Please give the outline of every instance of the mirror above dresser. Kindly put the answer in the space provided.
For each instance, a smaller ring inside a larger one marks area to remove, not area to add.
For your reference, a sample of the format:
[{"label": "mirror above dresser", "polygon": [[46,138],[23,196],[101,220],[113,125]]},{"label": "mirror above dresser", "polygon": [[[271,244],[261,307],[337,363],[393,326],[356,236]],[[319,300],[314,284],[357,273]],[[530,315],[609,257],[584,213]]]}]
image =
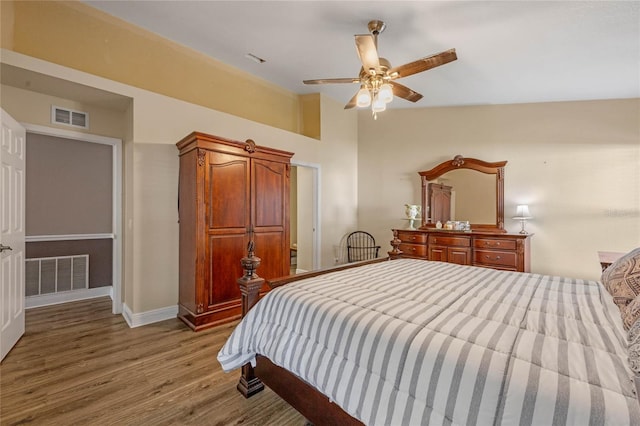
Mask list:
[{"label": "mirror above dresser", "polygon": [[435,228],[437,222],[456,221],[469,221],[472,230],[481,230],[500,233],[505,232],[504,225],[504,168],[508,161],[488,162],[473,158],[465,158],[457,154],[453,159],[439,164],[430,170],[418,172],[422,181],[422,206],[423,216],[421,229]]}]

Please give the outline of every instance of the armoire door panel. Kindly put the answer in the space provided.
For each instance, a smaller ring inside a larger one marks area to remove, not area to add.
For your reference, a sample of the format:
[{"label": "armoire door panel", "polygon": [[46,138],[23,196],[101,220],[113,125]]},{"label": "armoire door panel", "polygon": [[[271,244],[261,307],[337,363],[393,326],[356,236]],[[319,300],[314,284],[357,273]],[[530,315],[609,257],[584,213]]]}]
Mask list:
[{"label": "armoire door panel", "polygon": [[253,185],[252,192],[253,196],[254,215],[253,227],[278,226],[283,226],[286,213],[286,208],[285,201],[288,195],[287,176],[286,164],[257,160],[253,160]]},{"label": "armoire door panel", "polygon": [[256,256],[260,257],[262,261],[257,271],[258,275],[266,279],[271,279],[289,274],[289,253],[284,233],[283,232],[271,233],[264,233],[256,232],[254,237],[255,245],[255,250]]},{"label": "armoire door panel", "polygon": [[206,177],[206,184],[208,188],[207,201],[207,221],[209,229],[226,228],[247,228],[250,220],[249,213],[250,194],[249,175],[249,159],[210,151],[209,156],[208,173]]},{"label": "armoire door panel", "polygon": [[240,259],[246,256],[246,248],[248,240],[244,234],[237,234],[236,235],[218,236],[209,236],[209,267],[207,279],[208,301],[209,306],[228,301],[239,299],[241,296],[237,281],[243,274]]}]

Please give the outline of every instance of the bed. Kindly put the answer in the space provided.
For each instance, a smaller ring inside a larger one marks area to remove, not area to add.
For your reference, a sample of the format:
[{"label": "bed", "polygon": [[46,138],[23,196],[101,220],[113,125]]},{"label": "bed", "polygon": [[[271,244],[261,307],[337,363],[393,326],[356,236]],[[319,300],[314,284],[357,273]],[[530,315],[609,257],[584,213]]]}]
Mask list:
[{"label": "bed", "polygon": [[415,259],[378,260],[353,267],[272,281],[273,290],[255,304],[262,281],[255,274],[248,257],[242,260],[247,274],[240,281],[244,317],[217,356],[225,372],[242,367],[243,373],[238,387],[246,397],[262,389],[261,379],[314,424],[424,425],[457,424],[617,425],[640,424],[640,408],[627,355],[627,344],[620,313],[612,298],[599,282],[533,274],[512,272]]}]

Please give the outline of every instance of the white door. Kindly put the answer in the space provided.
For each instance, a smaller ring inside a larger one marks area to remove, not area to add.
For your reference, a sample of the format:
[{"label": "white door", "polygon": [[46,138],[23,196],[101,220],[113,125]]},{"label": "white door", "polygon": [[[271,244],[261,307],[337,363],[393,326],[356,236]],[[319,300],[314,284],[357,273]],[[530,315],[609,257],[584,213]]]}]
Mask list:
[{"label": "white door", "polygon": [[23,334],[25,329],[25,313],[24,309],[25,299],[25,183],[25,129],[2,109],[1,112],[0,163],[0,346],[0,360],[2,360]]}]

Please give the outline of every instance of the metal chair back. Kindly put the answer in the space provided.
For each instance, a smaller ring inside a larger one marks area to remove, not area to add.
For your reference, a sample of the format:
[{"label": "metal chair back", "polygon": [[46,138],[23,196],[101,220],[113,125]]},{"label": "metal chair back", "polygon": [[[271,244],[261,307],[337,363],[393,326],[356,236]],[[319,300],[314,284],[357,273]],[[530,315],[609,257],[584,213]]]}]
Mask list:
[{"label": "metal chair back", "polygon": [[378,257],[380,246],[376,244],[374,237],[366,231],[355,231],[348,235],[347,240],[347,252],[348,262],[352,262],[373,259]]}]

